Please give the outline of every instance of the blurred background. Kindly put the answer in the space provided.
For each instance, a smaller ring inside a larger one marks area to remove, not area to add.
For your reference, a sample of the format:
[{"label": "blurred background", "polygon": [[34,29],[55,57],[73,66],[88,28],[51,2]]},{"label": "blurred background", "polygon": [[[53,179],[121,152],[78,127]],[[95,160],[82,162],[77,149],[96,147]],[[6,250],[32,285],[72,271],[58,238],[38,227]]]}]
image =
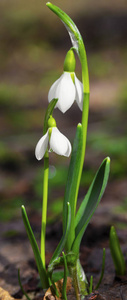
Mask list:
[{"label": "blurred background", "polygon": [[[0,220],[6,222],[21,217],[20,207],[23,203],[28,209],[29,213],[36,212],[41,214],[42,183],[43,177],[43,161],[37,162],[34,153],[35,145],[42,135],[44,115],[47,107],[47,93],[52,83],[61,75],[65,56],[71,45],[67,31],[60,21],[46,6],[46,1],[36,0],[0,0],[0,87],[0,170]],[[86,158],[82,178],[79,196],[79,202],[84,195],[94,175],[102,160],[107,156],[111,156],[111,170],[109,184],[103,201],[104,205],[112,205],[114,214],[125,214],[127,207],[126,180],[127,170],[127,86],[126,78],[127,72],[126,66],[127,60],[127,6],[125,0],[95,0],[57,0],[53,3],[60,6],[74,21],[82,34],[85,44],[88,60],[90,79],[90,109]],[[48,223],[61,218],[62,204],[69,160],[50,154],[49,204]],[[64,115],[56,109],[54,114],[56,118],[58,127],[72,142],[74,137],[77,123],[81,121],[81,114],[75,103],[72,108]],[[79,62],[77,58],[76,72],[79,79],[81,79],[81,71]],[[126,214],[124,219],[120,222],[120,226],[126,226]]]}]

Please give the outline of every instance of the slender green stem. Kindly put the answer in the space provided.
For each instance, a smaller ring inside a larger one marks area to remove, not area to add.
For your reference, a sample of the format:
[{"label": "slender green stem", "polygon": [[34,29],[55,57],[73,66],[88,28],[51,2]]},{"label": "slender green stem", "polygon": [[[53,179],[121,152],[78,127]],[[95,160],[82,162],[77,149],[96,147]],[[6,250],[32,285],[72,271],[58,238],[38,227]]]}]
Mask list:
[{"label": "slender green stem", "polygon": [[47,209],[48,193],[48,182],[49,166],[49,158],[48,153],[46,153],[44,159],[44,170],[43,187],[43,194],[42,211],[42,218],[41,235],[41,256],[44,267],[45,267],[45,241],[46,229],[47,213]]},{"label": "slender green stem", "polygon": [[87,131],[88,124],[89,106],[89,74],[88,70],[87,57],[85,47],[83,41],[81,44],[80,56],[80,60],[82,68],[82,73],[83,91],[83,107],[82,118],[83,136],[83,142],[82,159],[82,164],[81,168],[83,167],[83,163],[84,163],[86,147]]},{"label": "slender green stem", "polygon": [[62,298],[65,300],[67,300],[66,288],[67,284],[67,270],[68,272],[67,267],[67,263],[66,258],[64,252],[62,252],[63,257],[64,261],[64,277],[63,281],[62,294]]},{"label": "slender green stem", "polygon": [[69,271],[72,279],[75,292],[76,298],[76,300],[81,300],[79,286],[77,275],[77,272],[76,263],[75,266],[71,267],[69,267]]},{"label": "slender green stem", "polygon": [[83,109],[82,118],[83,134],[83,143],[82,158],[82,164],[81,169],[83,166],[83,165],[85,157],[86,146],[87,134],[88,121],[89,107],[89,93],[84,93],[83,96]]},{"label": "slender green stem", "polygon": [[21,290],[23,294],[23,296],[24,294],[27,299],[28,300],[32,300],[30,298],[25,291],[21,282],[20,274],[20,270],[18,268],[18,279]]}]

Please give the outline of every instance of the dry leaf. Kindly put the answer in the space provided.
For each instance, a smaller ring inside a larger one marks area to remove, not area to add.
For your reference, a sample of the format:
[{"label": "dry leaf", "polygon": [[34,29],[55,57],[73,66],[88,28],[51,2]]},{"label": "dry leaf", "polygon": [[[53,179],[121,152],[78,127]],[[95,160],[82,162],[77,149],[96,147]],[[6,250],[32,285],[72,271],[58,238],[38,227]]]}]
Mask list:
[{"label": "dry leaf", "polygon": [[1,288],[0,289],[0,300],[17,300],[15,298],[11,297],[9,293],[5,290]]},{"label": "dry leaf", "polygon": [[[51,286],[46,292],[44,298],[44,300],[59,300],[63,299],[61,297],[62,297],[62,293],[63,279],[62,279],[55,283],[56,286],[60,297],[58,298],[58,297],[54,295],[53,291],[53,287]],[[71,278],[68,277],[67,280],[67,294],[72,288],[72,283]]]}]

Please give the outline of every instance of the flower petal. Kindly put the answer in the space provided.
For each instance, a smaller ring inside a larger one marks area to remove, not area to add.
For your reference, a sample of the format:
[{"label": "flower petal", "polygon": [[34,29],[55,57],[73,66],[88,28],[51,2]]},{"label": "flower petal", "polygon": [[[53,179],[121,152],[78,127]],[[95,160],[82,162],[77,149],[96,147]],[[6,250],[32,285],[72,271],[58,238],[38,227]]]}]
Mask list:
[{"label": "flower petal", "polygon": [[38,142],[35,149],[35,155],[38,160],[41,160],[43,157],[46,151],[48,144],[48,138],[49,140],[48,134],[48,130],[47,132]]},{"label": "flower petal", "polygon": [[68,139],[55,127],[54,128],[53,126],[50,140],[49,144],[50,142],[50,147],[56,154],[66,156],[68,157],[70,155],[71,151],[71,145]]},{"label": "flower petal", "polygon": [[76,74],[75,77],[75,81],[76,95],[76,101],[78,105],[81,110],[83,109],[83,85],[81,81],[76,77]]},{"label": "flower petal", "polygon": [[52,85],[49,91],[48,96],[48,101],[50,102],[53,100],[51,99],[58,98],[57,96],[56,98],[56,89],[58,84],[60,80],[60,78],[56,80]]},{"label": "flower petal", "polygon": [[56,106],[64,113],[71,107],[75,99],[76,92],[75,87],[70,74],[69,72],[64,72],[60,78],[60,80],[56,88],[56,92],[55,94],[58,99],[58,101]]},{"label": "flower petal", "polygon": [[74,84],[71,78],[71,76],[69,72],[64,72],[58,80],[54,82],[54,83],[51,87],[48,94],[48,99],[49,103],[53,98],[58,98],[58,101],[55,107],[55,108],[58,107],[63,113],[67,111],[71,106],[73,103],[75,99],[76,92]]}]

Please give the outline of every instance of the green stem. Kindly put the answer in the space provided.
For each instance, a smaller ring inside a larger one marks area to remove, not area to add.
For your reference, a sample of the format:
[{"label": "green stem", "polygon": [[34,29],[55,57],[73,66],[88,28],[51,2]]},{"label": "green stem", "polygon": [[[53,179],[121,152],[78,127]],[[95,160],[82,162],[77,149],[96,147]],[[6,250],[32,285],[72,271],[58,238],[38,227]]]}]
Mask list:
[{"label": "green stem", "polygon": [[[79,184],[81,178],[83,166],[85,158],[86,147],[87,133],[88,124],[89,106],[89,75],[87,62],[87,58],[84,44],[82,39],[79,41],[81,42],[79,45],[79,58],[81,63],[82,71],[83,92],[83,103],[82,120],[83,140],[82,150],[81,157],[79,173],[78,180],[79,178]],[[87,295],[87,279],[84,280],[83,275],[82,277],[81,266],[79,261],[77,258],[77,267],[79,267],[75,269],[76,275],[75,273],[76,279],[76,283],[74,280],[73,283],[75,287],[75,293],[76,291],[76,285],[78,285],[78,288],[82,299],[82,296]],[[78,292],[76,295],[76,299],[78,300],[79,298]],[[75,199],[75,206],[76,208],[77,199]],[[78,192],[77,195],[78,197]]]},{"label": "green stem", "polygon": [[46,229],[47,213],[47,209],[48,193],[48,182],[49,166],[49,160],[48,151],[45,155],[44,160],[44,170],[43,187],[43,194],[42,211],[42,218],[41,235],[41,256],[43,264],[44,268],[45,266],[45,241]]},{"label": "green stem", "polygon": [[86,276],[80,263],[79,259],[77,259],[75,263],[75,265],[71,266],[68,267],[72,280],[76,296],[76,300],[79,300],[84,299],[84,296],[88,295],[87,289],[88,285],[88,283],[86,277]]},{"label": "green stem", "polygon": [[89,106],[89,74],[88,70],[87,57],[85,47],[83,41],[81,43],[79,54],[80,52],[80,56],[79,56],[81,64],[82,69],[82,73],[83,91],[83,105],[82,118],[83,136],[83,142],[82,159],[82,163],[81,170],[83,167],[83,163],[84,163],[86,147],[87,131],[88,124]]},{"label": "green stem", "polygon": [[67,300],[66,288],[67,284],[67,270],[68,272],[67,268],[67,264],[66,257],[63,251],[62,253],[64,261],[64,276],[63,281],[62,294],[62,298],[65,300]]},{"label": "green stem", "polygon": [[69,271],[71,276],[74,288],[76,297],[76,300],[81,300],[79,286],[77,276],[77,268],[75,263],[75,266],[71,267],[69,267]]},{"label": "green stem", "polygon": [[86,145],[87,133],[88,122],[89,106],[89,93],[84,93],[83,96],[83,106],[82,119],[83,135],[83,146],[82,153],[81,170],[83,167],[84,160],[85,158]]}]

